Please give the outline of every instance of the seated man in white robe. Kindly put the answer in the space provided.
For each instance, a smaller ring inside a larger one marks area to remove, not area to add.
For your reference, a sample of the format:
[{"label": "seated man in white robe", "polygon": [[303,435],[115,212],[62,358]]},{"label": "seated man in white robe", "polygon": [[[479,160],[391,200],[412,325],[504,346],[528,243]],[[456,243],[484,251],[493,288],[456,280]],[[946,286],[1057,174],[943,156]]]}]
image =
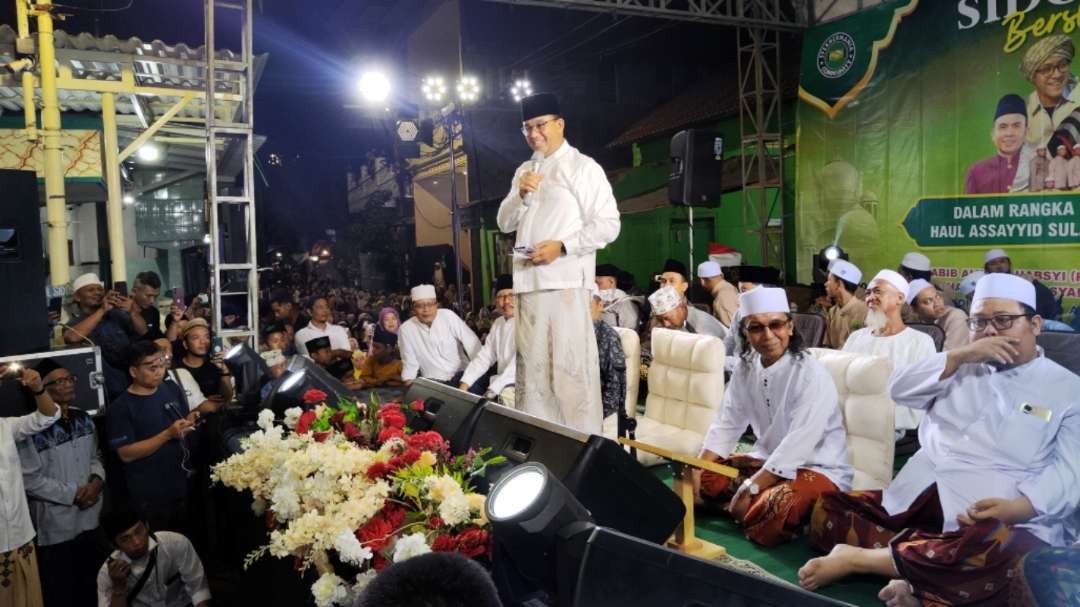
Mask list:
[{"label": "seated man in white robe", "polygon": [[[496,280],[494,303],[501,316],[494,321],[483,345],[472,359],[461,378],[458,388],[493,399],[500,395],[505,389],[514,385],[516,368],[516,344],[515,340],[513,280],[510,274],[502,274]],[[494,373],[490,378],[483,377],[495,366]]]},{"label": "seated man in white robe", "polygon": [[[740,295],[741,330],[748,345],[742,352],[716,418],[707,433],[700,458],[739,468],[740,476],[736,480],[706,471],[701,475],[699,496],[706,502],[714,502],[728,510],[752,541],[769,547],[793,539],[821,493],[849,490],[854,473],[847,459],[847,443],[835,385],[829,372],[807,352],[792,322],[784,289],[762,287]],[[749,424],[758,438],[750,455],[733,455],[735,446]]]},{"label": "seated man in white robe", "polygon": [[1007,604],[1010,581],[1019,577],[1019,561],[1026,553],[1048,546],[1063,547],[1075,539],[1078,528],[1076,514],[1080,499],[1080,378],[1044,356],[1036,344],[1042,320],[1034,311],[1036,296],[1032,283],[1013,275],[989,274],[978,281],[969,322],[972,344],[936,355],[893,374],[890,395],[899,404],[927,411],[919,431],[922,449],[909,460],[886,490],[824,495],[815,507],[810,522],[810,544],[829,555],[809,561],[799,572],[800,584],[812,590],[853,573],[872,574],[901,581],[888,584],[879,597],[891,604],[911,604],[912,599],[934,604]]},{"label": "seated man in white robe", "polygon": [[620,271],[616,266],[609,264],[601,264],[596,266],[595,283],[598,289],[600,298],[603,303],[603,309],[600,319],[614,327],[628,328],[637,331],[641,320],[640,302],[644,300],[640,297],[636,298],[629,296],[624,290],[617,288],[617,281]]},{"label": "seated man in white robe", "polygon": [[[844,343],[842,351],[883,357],[892,360],[894,372],[932,357],[936,352],[936,347],[929,336],[906,326],[902,316],[903,306],[906,300],[910,284],[894,270],[882,270],[868,283],[866,302],[868,310],[864,327],[852,333]],[[908,439],[914,445],[914,431],[918,426],[923,414],[922,410],[911,409],[903,406],[896,406],[895,425],[898,441],[904,440],[907,433],[911,435]]]},{"label": "seated man in white robe", "polygon": [[476,356],[481,347],[481,343],[473,331],[453,311],[439,308],[434,285],[419,285],[410,290],[414,316],[402,324],[398,334],[403,365],[402,380],[408,385],[418,376],[428,378],[457,387],[470,359]]}]

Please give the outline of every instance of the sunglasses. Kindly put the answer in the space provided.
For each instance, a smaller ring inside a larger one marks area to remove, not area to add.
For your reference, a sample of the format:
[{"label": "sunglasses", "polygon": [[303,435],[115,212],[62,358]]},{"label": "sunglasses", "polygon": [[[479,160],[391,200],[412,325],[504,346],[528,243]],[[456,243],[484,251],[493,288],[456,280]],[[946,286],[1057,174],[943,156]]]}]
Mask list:
[{"label": "sunglasses", "polygon": [[772,333],[777,333],[789,326],[790,321],[777,319],[769,322],[768,324],[754,323],[747,325],[746,332],[752,335],[758,335],[764,332],[766,328]]}]

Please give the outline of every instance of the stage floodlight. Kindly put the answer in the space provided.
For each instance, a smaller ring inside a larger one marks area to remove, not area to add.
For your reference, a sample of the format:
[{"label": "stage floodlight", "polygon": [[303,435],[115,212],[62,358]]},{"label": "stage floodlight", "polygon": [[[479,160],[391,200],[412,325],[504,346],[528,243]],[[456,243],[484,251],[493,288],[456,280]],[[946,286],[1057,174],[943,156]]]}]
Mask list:
[{"label": "stage floodlight", "polygon": [[830,262],[840,258],[843,254],[843,250],[838,246],[833,244],[824,248],[821,253],[823,258]]},{"label": "stage floodlight", "polygon": [[358,87],[361,97],[366,101],[370,103],[382,103],[388,99],[392,89],[392,85],[389,78],[383,72],[372,69],[362,73],[358,82]]},{"label": "stage floodlight", "polygon": [[435,104],[442,102],[446,97],[448,90],[446,82],[442,76],[436,75],[429,75],[422,80],[421,85],[421,91],[426,101]]},{"label": "stage floodlight", "polygon": [[264,359],[246,343],[239,343],[230,348],[223,357],[224,362],[229,369],[236,382],[235,391],[236,399],[239,404],[245,407],[254,407],[260,403],[260,392],[264,383],[270,378],[270,371]]},{"label": "stage floodlight", "polygon": [[136,199],[132,194],[128,193],[123,195],[122,200],[123,204],[127,205],[131,205],[135,203]]},{"label": "stage floodlight", "polygon": [[147,143],[138,148],[137,155],[140,161],[147,162],[155,162],[159,160],[161,156],[161,151],[159,147],[151,143]]},{"label": "stage floodlight", "polygon": [[510,90],[511,96],[515,102],[519,102],[526,97],[533,95],[533,90],[531,82],[526,79],[519,79],[515,81]]},{"label": "stage floodlight", "polygon": [[475,76],[465,75],[457,84],[457,89],[458,99],[463,103],[471,103],[479,100],[481,90],[479,81]]}]

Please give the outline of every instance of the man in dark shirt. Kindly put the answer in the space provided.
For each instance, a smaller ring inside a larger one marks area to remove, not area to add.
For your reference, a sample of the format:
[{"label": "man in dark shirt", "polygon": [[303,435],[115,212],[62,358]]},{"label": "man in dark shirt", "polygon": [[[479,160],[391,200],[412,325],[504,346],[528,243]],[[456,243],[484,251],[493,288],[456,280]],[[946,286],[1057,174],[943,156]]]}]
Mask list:
[{"label": "man in dark shirt", "polygon": [[323,336],[307,341],[305,345],[307,348],[309,357],[317,364],[323,368],[336,379],[351,383],[357,383],[353,377],[353,366],[349,360],[335,359],[329,337]]},{"label": "man in dark shirt", "polygon": [[132,287],[132,298],[138,308],[139,313],[147,327],[147,331],[141,338],[153,341],[152,340],[164,337],[161,324],[161,315],[157,305],[157,299],[160,293],[161,283],[160,277],[154,271],[147,271],[137,274]]},{"label": "man in dark shirt", "polygon": [[196,411],[186,413],[179,389],[172,383],[163,383],[168,364],[154,342],[140,341],[131,345],[129,351],[129,372],[133,380],[131,386],[107,408],[106,417],[109,448],[116,451],[122,463],[132,506],[150,520],[153,528],[186,532],[186,500],[187,478],[191,470],[185,438],[193,429],[200,413]]},{"label": "man in dark shirt", "polygon": [[69,326],[62,335],[66,344],[79,344],[89,339],[101,349],[106,388],[110,398],[114,398],[122,393],[130,381],[124,370],[126,366],[126,349],[130,343],[145,334],[147,330],[145,322],[137,312],[135,301],[112,290],[106,292],[103,284],[96,274],[89,273],[79,276],[73,283],[74,308]]},{"label": "man in dark shirt", "polygon": [[223,353],[219,352],[210,353],[211,339],[208,323],[203,319],[197,318],[188,322],[181,333],[180,348],[174,346],[174,350],[183,353],[175,366],[188,370],[195,379],[205,397],[220,396],[225,403],[231,400],[233,392],[228,369],[223,361]]}]

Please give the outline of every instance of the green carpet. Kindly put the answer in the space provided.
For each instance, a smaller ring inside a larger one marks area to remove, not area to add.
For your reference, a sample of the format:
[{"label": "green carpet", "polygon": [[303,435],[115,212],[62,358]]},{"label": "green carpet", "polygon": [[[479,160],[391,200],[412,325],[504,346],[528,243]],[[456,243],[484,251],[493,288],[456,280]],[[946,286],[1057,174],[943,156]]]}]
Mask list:
[{"label": "green carpet", "polygon": [[[786,544],[766,549],[747,540],[740,529],[728,517],[700,515],[696,519],[696,533],[700,538],[725,547],[733,557],[750,561],[779,578],[797,584],[797,570],[809,559],[818,555],[811,550],[804,538],[799,538]],[[825,596],[860,606],[879,606],[883,603],[877,597],[877,593],[885,584],[887,580],[866,576],[854,576],[839,583],[828,586],[819,592]],[[659,478],[670,484],[672,476],[671,468],[665,464],[651,469]]]}]

